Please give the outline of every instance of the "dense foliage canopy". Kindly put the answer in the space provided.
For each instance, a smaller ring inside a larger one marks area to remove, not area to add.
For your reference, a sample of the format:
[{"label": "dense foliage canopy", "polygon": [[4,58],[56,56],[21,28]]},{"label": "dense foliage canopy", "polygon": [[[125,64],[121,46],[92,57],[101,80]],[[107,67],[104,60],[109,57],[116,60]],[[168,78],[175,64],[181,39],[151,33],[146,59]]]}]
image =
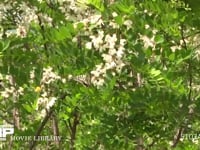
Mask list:
[{"label": "dense foliage canopy", "polygon": [[200,2],[193,0],[182,1],[177,0],[44,0],[1,0],[0,5],[0,106],[0,125],[13,125],[15,130],[14,136],[58,136],[62,138],[58,141],[14,140],[10,137],[0,143],[1,149],[44,149],[97,150],[114,150],[153,149],[157,150],[164,149],[192,150],[199,149],[200,127],[200,45]]}]

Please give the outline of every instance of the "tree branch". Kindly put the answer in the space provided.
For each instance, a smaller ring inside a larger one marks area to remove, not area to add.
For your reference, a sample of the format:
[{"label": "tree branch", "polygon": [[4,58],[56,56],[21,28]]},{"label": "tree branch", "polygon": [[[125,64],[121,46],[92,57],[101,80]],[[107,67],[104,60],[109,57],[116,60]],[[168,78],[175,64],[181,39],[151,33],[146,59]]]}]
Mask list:
[{"label": "tree branch", "polygon": [[171,147],[174,148],[175,148],[178,143],[180,140],[182,134],[184,130],[184,129],[185,128],[181,127],[177,130],[175,137],[174,135],[173,143]]},{"label": "tree branch", "polygon": [[[58,122],[57,118],[55,114],[53,114],[52,117],[52,123],[53,135],[57,137],[59,136],[59,133]],[[59,140],[55,140],[55,145],[59,148],[60,147],[60,143]]]},{"label": "tree branch", "polygon": [[[35,138],[39,138],[38,137],[41,133],[44,127],[48,121],[52,114],[54,110],[52,107],[49,112],[47,110],[47,113],[40,126],[36,132],[35,137]],[[29,150],[33,150],[33,149],[36,145],[36,141],[35,140],[30,142],[30,146]]]},{"label": "tree branch", "polygon": [[69,126],[71,130],[70,146],[70,150],[75,150],[75,141],[76,137],[77,125],[78,127],[80,117],[79,114],[77,110],[77,108],[75,108],[73,116],[74,120],[73,118],[73,125],[69,124]]}]

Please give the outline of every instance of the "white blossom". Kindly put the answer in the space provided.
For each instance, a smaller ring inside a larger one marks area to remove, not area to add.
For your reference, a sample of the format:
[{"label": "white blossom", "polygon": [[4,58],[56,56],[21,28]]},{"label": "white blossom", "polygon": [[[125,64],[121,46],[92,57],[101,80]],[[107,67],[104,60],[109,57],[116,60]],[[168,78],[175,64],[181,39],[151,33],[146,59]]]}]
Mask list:
[{"label": "white blossom", "polygon": [[78,41],[77,37],[73,37],[72,42],[76,43]]},{"label": "white blossom", "polygon": [[145,24],[145,29],[149,29],[151,27],[147,24]]},{"label": "white blossom", "polygon": [[99,77],[101,73],[97,70],[93,70],[92,72],[91,70],[91,74],[95,76],[95,77]]},{"label": "white blossom", "polygon": [[156,44],[154,40],[154,36],[151,38],[150,38],[145,35],[140,35],[140,39],[143,41],[144,45],[145,49],[146,48],[150,47],[154,49]]},{"label": "white blossom", "polygon": [[116,67],[116,63],[113,61],[108,63],[107,64],[106,62],[105,67],[107,70],[112,69],[115,67]]},{"label": "white blossom", "polygon": [[114,47],[113,49],[109,49],[108,54],[110,55],[114,55],[118,52],[117,51]]},{"label": "white blossom", "polygon": [[173,51],[171,52],[175,52],[177,50],[181,50],[181,46],[172,46],[169,48]]},{"label": "white blossom", "polygon": [[74,77],[70,74],[68,76],[69,81],[70,80]]},{"label": "white blossom", "polygon": [[103,43],[103,41],[104,31],[98,31],[98,35],[96,36],[92,36],[94,35],[90,36],[90,38],[92,41],[92,43],[96,49],[99,49],[100,47]]},{"label": "white blossom", "polygon": [[24,89],[23,87],[19,87],[18,91],[19,95],[23,95]]},{"label": "white blossom", "polygon": [[62,83],[66,84],[64,83],[66,83],[66,79],[64,78],[62,78]]},{"label": "white blossom", "polygon": [[103,60],[107,62],[112,62],[113,60],[112,56],[108,54],[102,54]]},{"label": "white blossom", "polygon": [[46,110],[44,109],[40,112],[39,117],[40,118],[44,118],[46,115]]},{"label": "white blossom", "polygon": [[114,49],[114,48],[116,44],[117,39],[116,34],[113,34],[111,37],[109,34],[105,36],[105,42],[106,42],[105,46],[110,49]]},{"label": "white blossom", "polygon": [[119,15],[115,12],[113,12],[112,15],[113,17],[117,17]]},{"label": "white blossom", "polygon": [[115,29],[119,28],[119,25],[116,23],[112,21],[109,22],[109,26],[110,26]]},{"label": "white blossom", "polygon": [[34,79],[35,77],[35,70],[33,69],[30,73],[30,79]]},{"label": "white blossom", "polygon": [[99,88],[101,86],[105,83],[105,80],[102,78],[98,78],[92,77],[91,80],[92,83]]},{"label": "white blossom", "polygon": [[92,42],[87,42],[85,46],[87,49],[92,49]]},{"label": "white blossom", "polygon": [[1,95],[2,97],[7,98],[11,95],[10,94],[9,92],[5,90],[6,91],[1,91]]},{"label": "white blossom", "polygon": [[55,73],[53,72],[53,68],[52,67],[48,67],[43,69],[43,74],[41,82],[47,84],[49,84],[57,80],[61,80],[61,77]]},{"label": "white blossom", "polygon": [[154,35],[159,31],[157,29],[153,29],[152,32]]},{"label": "white blossom", "polygon": [[99,21],[102,22],[101,17],[101,15],[93,15],[89,17],[89,21],[91,24],[95,24],[98,23],[100,25]]},{"label": "white blossom", "polygon": [[49,102],[47,103],[46,108],[49,109],[54,105],[57,99],[56,97],[51,97]]},{"label": "white blossom", "polygon": [[48,102],[48,98],[46,97],[39,97],[37,103],[38,106],[44,104],[46,104]]},{"label": "white blossom", "polygon": [[120,46],[124,46],[126,43],[126,39],[120,39]]},{"label": "white blossom", "polygon": [[124,24],[127,28],[129,30],[131,27],[132,29],[132,24],[133,24],[131,20],[126,20],[125,19]]},{"label": "white blossom", "polygon": [[124,48],[123,47],[119,47],[118,51],[117,51],[116,55],[118,59],[122,58],[122,57],[124,54]]}]

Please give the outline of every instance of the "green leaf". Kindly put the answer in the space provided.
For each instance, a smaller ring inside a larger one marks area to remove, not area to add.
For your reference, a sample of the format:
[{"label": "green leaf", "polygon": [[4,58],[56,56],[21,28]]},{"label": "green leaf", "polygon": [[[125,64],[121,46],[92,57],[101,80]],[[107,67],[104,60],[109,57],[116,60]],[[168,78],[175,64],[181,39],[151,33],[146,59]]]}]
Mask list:
[{"label": "green leaf", "polygon": [[175,53],[171,53],[169,56],[169,60],[172,61],[176,60],[175,59]]},{"label": "green leaf", "polygon": [[125,0],[120,2],[116,5],[116,6],[119,11],[129,14],[132,14],[134,12],[135,8],[132,2],[133,1]]},{"label": "green leaf", "polygon": [[27,112],[31,113],[33,110],[33,108],[28,104],[24,104],[23,106]]},{"label": "green leaf", "polygon": [[66,111],[69,113],[73,112],[72,111],[72,109],[68,107],[67,106]]},{"label": "green leaf", "polygon": [[102,0],[88,0],[88,4],[93,6],[102,12],[104,11],[104,7],[103,2]]},{"label": "green leaf", "polygon": [[191,54],[183,58],[179,58],[176,63],[177,65],[181,63],[186,60],[190,59],[192,55]]},{"label": "green leaf", "polygon": [[118,16],[114,18],[116,23],[120,25],[121,25],[123,24],[123,20],[122,16],[118,15]]},{"label": "green leaf", "polygon": [[[61,119],[65,120],[65,121],[69,119],[69,115],[68,115],[65,113],[61,113],[60,116]],[[72,113],[70,112],[72,111],[67,109],[67,113]]]},{"label": "green leaf", "polygon": [[63,26],[59,28],[59,32],[58,32],[61,37],[61,39],[71,38],[71,36],[70,31],[68,26]]},{"label": "green leaf", "polygon": [[56,28],[50,29],[50,33],[48,37],[53,41],[55,42],[59,42],[72,37],[71,36],[71,35],[67,27],[66,26],[62,26],[58,29],[54,29]]},{"label": "green leaf", "polygon": [[10,45],[10,41],[2,41],[0,42],[1,44],[1,48],[0,46],[1,52],[2,52],[6,50],[6,48],[7,50]]},{"label": "green leaf", "polygon": [[76,30],[79,31],[84,28],[84,24],[80,22],[78,24],[77,22]]},{"label": "green leaf", "polygon": [[150,70],[150,74],[154,77],[155,77],[161,74],[161,71],[159,70],[157,70],[154,68]]},{"label": "green leaf", "polygon": [[156,44],[159,44],[164,42],[164,37],[161,35],[157,35],[156,34],[155,39]]},{"label": "green leaf", "polygon": [[149,49],[144,49],[144,52],[148,59],[152,54],[152,50],[148,48]]}]

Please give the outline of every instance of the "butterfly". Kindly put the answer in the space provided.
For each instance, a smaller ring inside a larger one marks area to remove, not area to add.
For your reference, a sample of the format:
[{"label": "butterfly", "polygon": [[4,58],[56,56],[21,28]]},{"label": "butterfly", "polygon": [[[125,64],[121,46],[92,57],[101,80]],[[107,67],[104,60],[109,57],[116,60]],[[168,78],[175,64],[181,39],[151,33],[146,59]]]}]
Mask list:
[{"label": "butterfly", "polygon": [[83,85],[89,87],[87,86],[91,85],[91,76],[89,75],[78,75],[71,78],[71,80],[73,80]]}]

